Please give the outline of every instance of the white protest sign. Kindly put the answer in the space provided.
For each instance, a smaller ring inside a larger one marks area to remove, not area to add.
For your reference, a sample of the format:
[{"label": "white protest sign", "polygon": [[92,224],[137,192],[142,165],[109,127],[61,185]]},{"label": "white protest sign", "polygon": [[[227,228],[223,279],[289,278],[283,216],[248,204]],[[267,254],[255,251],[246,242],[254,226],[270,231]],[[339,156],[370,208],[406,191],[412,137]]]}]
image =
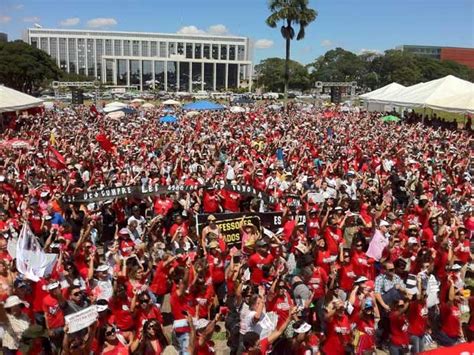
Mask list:
[{"label": "white protest sign", "polygon": [[94,323],[98,318],[97,306],[93,305],[80,311],[69,315],[65,316],[65,322],[68,327],[68,333],[74,333],[87,327]]}]

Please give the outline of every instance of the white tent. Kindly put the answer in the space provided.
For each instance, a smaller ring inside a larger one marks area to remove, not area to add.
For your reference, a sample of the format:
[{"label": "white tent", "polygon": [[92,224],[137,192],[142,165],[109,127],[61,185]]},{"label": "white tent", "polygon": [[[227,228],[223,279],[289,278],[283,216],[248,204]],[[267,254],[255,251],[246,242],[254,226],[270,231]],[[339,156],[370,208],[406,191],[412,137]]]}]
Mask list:
[{"label": "white tent", "polygon": [[447,97],[443,99],[439,99],[437,105],[429,105],[430,108],[444,111],[460,113],[474,113],[474,91],[471,91],[464,94]]},{"label": "white tent", "polygon": [[122,110],[122,109],[127,107],[128,105],[124,103],[118,102],[114,102],[107,104],[103,109],[104,112],[108,113],[117,111]]},{"label": "white tent", "polygon": [[0,86],[0,112],[9,112],[28,109],[40,106],[44,101],[15,90],[4,86]]},{"label": "white tent", "polygon": [[180,102],[179,102],[175,100],[170,99],[165,101],[162,103],[165,105],[181,105]]},{"label": "white tent", "polygon": [[238,106],[232,106],[230,109],[231,112],[234,113],[242,113],[246,112],[245,108]]},{"label": "white tent", "polygon": [[[406,107],[443,107],[449,112],[449,100],[455,97],[464,97],[464,107],[454,107],[453,112],[467,112],[469,109],[468,104],[471,100],[470,96],[474,96],[474,84],[464,80],[448,75],[448,76],[425,83],[416,84],[407,88],[400,92],[391,94],[383,95],[369,99],[369,102]],[[457,104],[462,106],[462,102]]]},{"label": "white tent", "polygon": [[383,96],[383,95],[392,94],[396,92],[400,92],[406,88],[406,87],[400,84],[394,82],[378,89],[372,91],[359,96],[361,99],[365,100],[369,100],[373,98]]}]

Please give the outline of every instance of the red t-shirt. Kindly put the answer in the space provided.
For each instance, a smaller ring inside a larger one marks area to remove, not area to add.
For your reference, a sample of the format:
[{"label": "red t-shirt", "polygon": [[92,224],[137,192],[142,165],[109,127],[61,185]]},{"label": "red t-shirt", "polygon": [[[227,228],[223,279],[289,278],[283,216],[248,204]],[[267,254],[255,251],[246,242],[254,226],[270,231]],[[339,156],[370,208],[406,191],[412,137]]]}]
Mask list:
[{"label": "red t-shirt", "polygon": [[[183,312],[187,312],[191,315],[194,315],[194,309],[190,306],[191,302],[191,294],[185,294],[180,297],[177,295],[176,285],[173,285],[171,293],[170,300],[171,311],[173,315],[174,321],[178,320],[187,319]],[[191,328],[187,327],[181,327],[174,330],[178,332],[189,332]]]},{"label": "red t-shirt", "polygon": [[240,210],[240,204],[241,196],[239,193],[231,191],[226,190],[222,190],[222,196],[224,197],[224,201],[223,206],[224,204],[224,209],[233,212],[239,212]]},{"label": "red t-shirt", "polygon": [[416,300],[410,304],[408,314],[408,320],[409,324],[408,329],[409,334],[412,334],[420,337],[424,335],[426,331],[427,327],[427,322],[428,310],[424,301]]},{"label": "red t-shirt", "polygon": [[454,305],[450,305],[447,303],[442,303],[440,306],[441,330],[450,337],[454,338],[459,337],[459,333],[460,329],[461,321],[460,322],[461,313],[458,307]]},{"label": "red t-shirt", "polygon": [[167,281],[169,276],[169,271],[171,264],[165,267],[164,262],[160,261],[157,266],[154,275],[153,279],[150,285],[150,290],[154,293],[160,295],[165,295],[168,291],[168,285]]},{"label": "red t-shirt", "polygon": [[283,295],[277,294],[271,301],[269,299],[266,304],[266,310],[269,312],[275,312],[278,316],[277,329],[284,323],[289,316],[289,312],[294,303],[287,291]]},{"label": "red t-shirt", "polygon": [[42,308],[43,312],[44,312],[47,323],[48,329],[51,329],[63,327],[65,323],[64,314],[61,308],[58,300],[48,293],[43,299]]},{"label": "red t-shirt", "polygon": [[328,278],[327,272],[321,267],[315,267],[313,274],[310,280],[309,279],[309,284],[310,288],[314,291],[314,297],[316,298],[320,298],[324,296],[325,292],[325,285],[327,284]]},{"label": "red t-shirt", "polygon": [[150,319],[156,319],[161,324],[163,324],[163,318],[159,308],[155,305],[152,305],[149,310],[144,310],[139,306],[141,305],[137,305],[136,312],[136,328],[138,332],[142,332],[141,331],[145,322]]},{"label": "red t-shirt", "polygon": [[224,260],[221,259],[212,255],[208,254],[207,259],[212,280],[213,283],[221,283],[225,281],[225,267]]},{"label": "red t-shirt", "polygon": [[343,355],[345,354],[345,345],[350,342],[351,334],[351,326],[348,318],[345,314],[340,317],[335,316],[328,322],[327,327],[327,336],[326,340],[322,349],[326,354]]},{"label": "red t-shirt", "polygon": [[156,214],[161,215],[166,215],[173,205],[173,201],[171,199],[167,198],[164,199],[164,200],[160,198],[157,198],[154,203],[154,210]]},{"label": "red t-shirt", "polygon": [[215,213],[219,211],[219,201],[217,195],[214,193],[204,192],[203,201],[203,209],[204,213]]},{"label": "red t-shirt", "polygon": [[264,257],[258,253],[254,253],[248,260],[248,265],[250,269],[251,275],[251,282],[258,285],[265,281],[262,268],[264,265],[268,265],[273,262],[274,258],[272,254],[268,254]]},{"label": "red t-shirt", "polygon": [[129,301],[114,297],[110,301],[109,305],[116,322],[116,326],[121,330],[130,330],[135,327],[135,323],[130,309],[130,305]]},{"label": "red t-shirt", "polygon": [[332,254],[336,254],[337,256],[339,249],[339,244],[343,241],[342,238],[342,230],[339,228],[327,227],[324,232],[324,240],[325,238],[327,244],[327,248],[330,252]]},{"label": "red t-shirt", "polygon": [[391,343],[397,346],[403,346],[409,344],[408,328],[408,324],[406,315],[402,314],[398,311],[391,312],[389,317],[390,321],[390,337]]}]

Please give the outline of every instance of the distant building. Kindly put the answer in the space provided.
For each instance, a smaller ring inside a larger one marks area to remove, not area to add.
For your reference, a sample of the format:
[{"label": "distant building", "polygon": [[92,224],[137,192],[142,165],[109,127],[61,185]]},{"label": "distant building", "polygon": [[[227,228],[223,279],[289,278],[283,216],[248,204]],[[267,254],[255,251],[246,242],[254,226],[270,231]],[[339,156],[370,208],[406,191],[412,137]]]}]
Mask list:
[{"label": "distant building", "polygon": [[141,89],[149,88],[172,91],[185,91],[189,92],[202,90],[211,91],[226,90],[230,88],[239,88],[243,82],[251,81],[251,51],[249,38],[234,36],[197,35],[131,32],[77,30],[30,28],[26,31],[24,41],[48,53],[63,71],[95,77],[104,83],[125,86],[135,86]]},{"label": "distant building", "polygon": [[396,49],[416,55],[435,59],[444,61],[445,60],[453,61],[467,66],[474,69],[474,48],[449,47],[431,46],[407,45],[403,45],[396,48]]},{"label": "distant building", "polygon": [[7,33],[1,33],[0,31],[0,42],[8,42],[8,37]]}]

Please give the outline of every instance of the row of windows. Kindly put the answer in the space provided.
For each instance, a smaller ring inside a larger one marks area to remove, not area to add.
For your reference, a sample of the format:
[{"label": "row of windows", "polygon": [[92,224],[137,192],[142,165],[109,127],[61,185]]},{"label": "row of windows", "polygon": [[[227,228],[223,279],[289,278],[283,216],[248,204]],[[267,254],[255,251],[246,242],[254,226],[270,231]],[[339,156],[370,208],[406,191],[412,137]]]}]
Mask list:
[{"label": "row of windows", "polygon": [[74,47],[76,40],[80,57],[84,52],[87,46],[88,56],[92,57],[96,55],[100,61],[102,55],[115,56],[132,56],[155,57],[164,57],[168,58],[175,55],[183,56],[188,59],[198,59],[235,60],[241,61],[246,60],[245,46],[241,45],[237,45],[198,43],[142,41],[118,40],[107,40],[97,39],[94,53],[94,40],[81,38],[76,39],[54,38],[49,38],[50,42],[48,45],[48,38],[39,38],[33,37],[30,44],[47,52],[56,59],[58,50],[57,45],[59,40],[59,52],[66,53],[66,49],[67,45]]},{"label": "row of windows", "polygon": [[191,36],[171,34],[159,34],[159,35],[151,33],[129,33],[107,32],[88,32],[66,31],[61,31],[37,30],[29,29],[29,36],[41,35],[62,36],[72,36],[83,37],[87,36],[118,37],[131,37],[151,39],[155,39],[158,37],[175,41],[198,40],[206,41],[231,42],[238,42],[245,43],[247,38],[237,37],[233,37],[195,36]]},{"label": "row of windows", "polygon": [[[227,69],[225,64],[219,63],[195,63],[168,61],[155,61],[153,66],[153,62],[145,60],[141,62],[137,60],[132,60],[128,61],[119,59],[116,66],[115,79],[118,85],[138,85],[142,84],[143,87],[149,87],[154,85],[156,89],[165,90],[179,90],[184,91],[203,90],[217,90],[225,88],[226,83],[228,87],[237,87],[240,74],[240,81],[244,78],[245,69],[242,65],[239,73],[239,68],[237,64],[228,64]],[[114,82],[114,65],[112,60],[106,60],[105,80],[108,84]]]}]

